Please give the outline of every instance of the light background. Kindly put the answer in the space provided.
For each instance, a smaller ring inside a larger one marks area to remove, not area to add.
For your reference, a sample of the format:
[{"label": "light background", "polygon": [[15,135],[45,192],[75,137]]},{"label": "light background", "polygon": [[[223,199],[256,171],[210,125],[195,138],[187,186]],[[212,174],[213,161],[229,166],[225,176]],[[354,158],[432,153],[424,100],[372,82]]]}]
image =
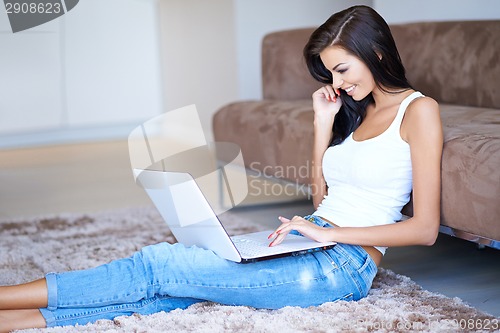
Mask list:
[{"label": "light background", "polygon": [[0,148],[24,147],[36,145],[126,138],[130,130],[142,122],[158,114],[191,104],[196,104],[207,136],[211,139],[211,117],[223,105],[237,100],[261,98],[260,44],[265,33],[292,28],[318,26],[334,12],[356,4],[366,4],[375,8],[390,23],[442,20],[500,19],[500,0],[463,1],[445,0],[367,0],[363,1],[299,0],[85,0],[61,18],[24,32],[13,34],[10,30],[6,13],[0,11],[0,73]]}]

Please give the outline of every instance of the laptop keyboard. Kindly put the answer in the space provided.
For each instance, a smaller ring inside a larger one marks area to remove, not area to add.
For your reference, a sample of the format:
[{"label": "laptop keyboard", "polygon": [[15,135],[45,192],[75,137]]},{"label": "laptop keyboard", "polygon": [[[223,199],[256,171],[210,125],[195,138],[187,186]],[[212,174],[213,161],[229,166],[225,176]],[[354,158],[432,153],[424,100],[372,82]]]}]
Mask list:
[{"label": "laptop keyboard", "polygon": [[279,253],[286,252],[287,246],[282,244],[276,247],[269,247],[270,240],[267,242],[263,242],[252,239],[241,237],[232,237],[232,240],[238,250],[243,257],[257,257],[276,254]]}]

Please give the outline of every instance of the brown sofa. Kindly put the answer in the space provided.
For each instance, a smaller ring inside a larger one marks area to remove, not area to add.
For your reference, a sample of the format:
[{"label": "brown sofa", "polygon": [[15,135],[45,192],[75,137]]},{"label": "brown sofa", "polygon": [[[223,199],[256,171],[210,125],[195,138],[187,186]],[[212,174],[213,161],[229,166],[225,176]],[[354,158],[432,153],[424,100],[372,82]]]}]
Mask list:
[{"label": "brown sofa", "polygon": [[[395,25],[391,27],[410,81],[415,88],[437,100],[440,104],[445,140],[442,162],[442,202],[441,231],[452,235],[496,248],[500,247],[500,21],[464,21],[460,22],[432,22]],[[309,170],[313,135],[312,128],[313,110],[310,96],[320,85],[311,78],[302,59],[302,49],[313,29],[299,29],[271,33],[264,38],[262,46],[262,70],[263,100],[253,101],[239,101],[223,107],[213,116],[213,128],[215,141],[227,141],[236,143],[241,147],[246,166],[255,171],[260,171],[300,184],[309,183],[308,173],[302,170]],[[412,215],[411,201],[402,211],[407,215]]]}]

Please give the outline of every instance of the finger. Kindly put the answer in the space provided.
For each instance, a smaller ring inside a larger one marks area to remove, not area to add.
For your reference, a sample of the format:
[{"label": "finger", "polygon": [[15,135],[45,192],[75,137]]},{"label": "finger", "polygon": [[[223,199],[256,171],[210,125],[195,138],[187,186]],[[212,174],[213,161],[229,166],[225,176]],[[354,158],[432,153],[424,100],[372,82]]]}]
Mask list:
[{"label": "finger", "polygon": [[269,243],[269,247],[278,245],[282,243],[288,235],[290,233],[291,229],[289,230],[282,230],[276,233],[275,235],[276,235],[274,239]]},{"label": "finger", "polygon": [[290,221],[291,222],[311,222],[307,220],[302,216],[295,215]]},{"label": "finger", "polygon": [[334,91],[332,87],[328,85],[322,87],[315,92],[319,94],[318,96],[321,96],[328,101],[333,102],[336,96]]},{"label": "finger", "polygon": [[279,216],[278,219],[283,223],[288,223],[292,220],[287,218],[286,218],[282,216]]},{"label": "finger", "polygon": [[294,225],[290,224],[288,224],[280,227],[275,233],[275,238],[280,237],[283,239],[292,231],[295,229]]},{"label": "finger", "polygon": [[328,100],[332,102],[336,102],[337,96],[332,86],[328,85],[324,87],[327,92]]},{"label": "finger", "polygon": [[281,244],[285,238],[288,233],[280,233],[269,245],[269,247],[272,247]]},{"label": "finger", "polygon": [[282,224],[274,231],[268,236],[268,239],[270,239],[277,236],[278,235],[278,231],[282,229],[283,225],[283,223],[288,223],[292,220],[286,218],[282,216],[279,216],[278,218]]},{"label": "finger", "polygon": [[294,216],[290,221],[289,219],[289,223],[284,223],[275,231],[276,235],[280,235],[283,234],[287,235],[294,230],[300,232],[306,227],[311,225],[311,222],[305,219],[301,216]]},{"label": "finger", "polygon": [[335,93],[334,88],[330,85],[326,85],[325,88],[331,96],[335,97]]},{"label": "finger", "polygon": [[302,218],[304,217],[298,216],[297,215],[290,219],[280,216],[279,215],[279,219],[282,223],[282,225],[278,227],[275,231],[268,236],[268,239],[275,237],[280,234],[284,233],[287,234],[293,230],[294,228],[292,224],[292,223],[306,221]]}]

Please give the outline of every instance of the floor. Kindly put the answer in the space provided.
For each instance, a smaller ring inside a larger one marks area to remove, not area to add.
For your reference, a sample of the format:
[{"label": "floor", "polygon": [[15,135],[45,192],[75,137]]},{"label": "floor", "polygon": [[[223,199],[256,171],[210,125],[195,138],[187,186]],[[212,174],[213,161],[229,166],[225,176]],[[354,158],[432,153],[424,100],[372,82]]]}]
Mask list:
[{"label": "floor", "polygon": [[[55,214],[65,212],[87,213],[121,208],[147,205],[151,203],[142,190],[134,183],[129,161],[127,143],[123,141],[106,142],[65,145],[0,151],[0,220],[8,220],[13,218]],[[440,235],[436,244],[431,247],[422,247],[390,248],[385,256],[382,266],[409,277],[428,290],[442,293],[448,296],[461,298],[469,304],[490,314],[500,317],[500,251],[489,248],[478,250],[474,244],[445,235]],[[261,196],[254,196],[232,211],[273,228],[278,224],[277,216],[305,215],[311,212],[312,206],[304,194],[288,196],[279,195],[274,197],[266,196],[263,191]]]}]

